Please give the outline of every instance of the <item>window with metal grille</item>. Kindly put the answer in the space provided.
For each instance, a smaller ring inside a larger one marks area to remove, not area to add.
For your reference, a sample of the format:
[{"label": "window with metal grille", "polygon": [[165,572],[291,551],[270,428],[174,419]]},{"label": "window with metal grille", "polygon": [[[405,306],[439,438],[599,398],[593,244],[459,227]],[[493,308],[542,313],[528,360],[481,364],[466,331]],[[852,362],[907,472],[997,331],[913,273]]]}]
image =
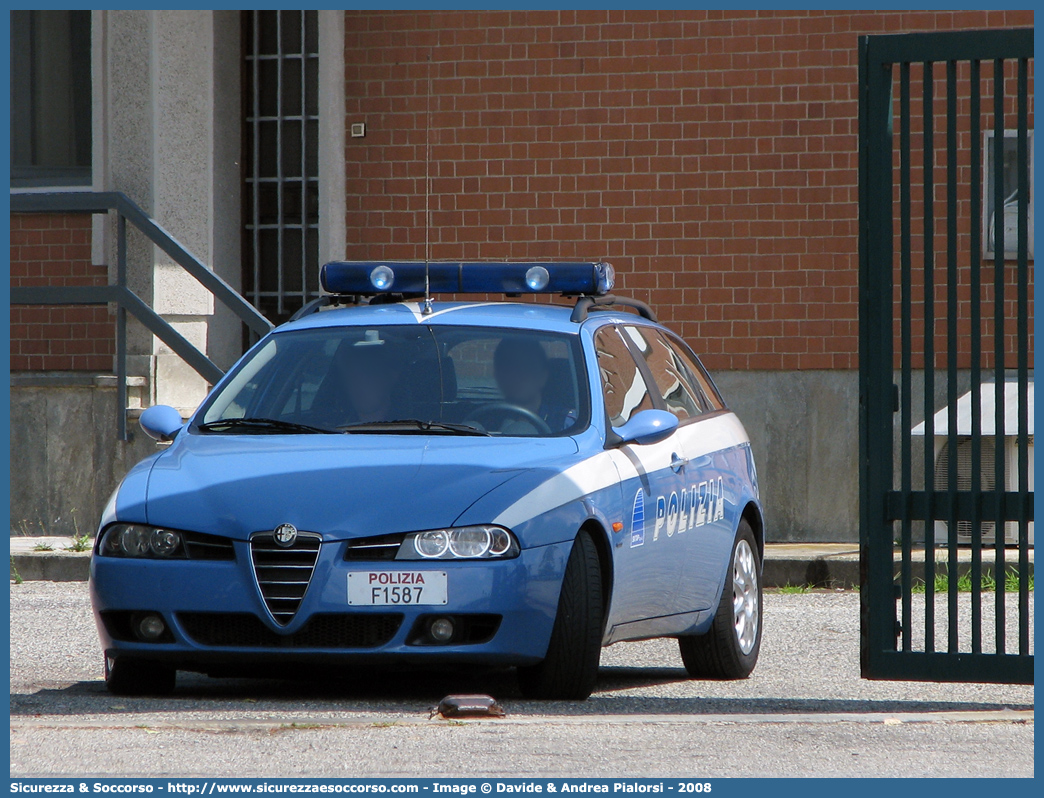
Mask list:
[{"label": "window with metal grille", "polygon": [[316,11],[247,11],[243,12],[244,44],[244,137],[243,144],[244,294],[271,322],[282,322],[318,293],[318,15]]}]

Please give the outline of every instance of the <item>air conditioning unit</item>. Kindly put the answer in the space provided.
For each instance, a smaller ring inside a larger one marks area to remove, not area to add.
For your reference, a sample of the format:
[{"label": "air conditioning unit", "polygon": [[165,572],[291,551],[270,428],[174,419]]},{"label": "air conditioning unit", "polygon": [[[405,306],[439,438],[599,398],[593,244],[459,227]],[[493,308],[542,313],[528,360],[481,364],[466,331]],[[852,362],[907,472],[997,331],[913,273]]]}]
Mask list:
[{"label": "air conditioning unit", "polygon": [[[1018,384],[1008,381],[1005,385],[1005,417],[1003,437],[995,436],[995,384],[982,384],[981,389],[980,487],[985,492],[996,489],[996,446],[1003,441],[1005,491],[1017,491],[1019,483],[1018,442]],[[957,432],[955,453],[951,451],[948,433],[948,408],[941,409],[934,415],[934,490],[947,491],[951,456],[957,458],[957,491],[970,491],[972,482],[971,391],[959,398],[957,405]],[[1028,488],[1031,493],[1034,489],[1034,402],[1033,383],[1029,382],[1028,395]],[[996,522],[984,517],[981,524],[982,544],[996,545]],[[958,544],[972,544],[972,525],[970,521],[958,521]],[[1004,543],[1012,545],[1018,544],[1018,522],[1009,521],[1004,524]],[[936,541],[948,540],[948,521],[936,521],[935,528]],[[922,422],[911,431],[913,435],[925,435],[926,425]],[[1034,545],[1034,523],[1028,524],[1028,543]]]}]

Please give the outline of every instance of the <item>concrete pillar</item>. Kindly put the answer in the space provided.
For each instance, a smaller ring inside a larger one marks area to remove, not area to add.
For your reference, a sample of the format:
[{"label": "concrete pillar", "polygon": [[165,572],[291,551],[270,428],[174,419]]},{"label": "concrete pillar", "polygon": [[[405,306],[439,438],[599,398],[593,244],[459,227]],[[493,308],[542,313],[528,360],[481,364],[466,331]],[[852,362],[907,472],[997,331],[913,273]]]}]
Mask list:
[{"label": "concrete pillar", "polygon": [[[104,53],[102,67],[102,156],[100,166],[104,188],[124,191],[199,259],[238,289],[240,282],[240,181],[239,42],[238,11],[112,11],[95,13]],[[179,332],[223,367],[228,367],[240,353],[241,335],[238,321],[223,309],[217,313],[213,297],[192,277],[139,235],[130,235],[128,266],[130,286]],[[132,323],[129,344],[131,373],[150,377],[152,402],[172,405],[187,414],[206,396],[207,383],[161,342]]]},{"label": "concrete pillar", "polygon": [[345,104],[345,12],[341,10],[319,10],[318,15],[319,47],[319,250],[320,263],[344,258],[346,251],[346,195],[345,134],[347,126]]}]

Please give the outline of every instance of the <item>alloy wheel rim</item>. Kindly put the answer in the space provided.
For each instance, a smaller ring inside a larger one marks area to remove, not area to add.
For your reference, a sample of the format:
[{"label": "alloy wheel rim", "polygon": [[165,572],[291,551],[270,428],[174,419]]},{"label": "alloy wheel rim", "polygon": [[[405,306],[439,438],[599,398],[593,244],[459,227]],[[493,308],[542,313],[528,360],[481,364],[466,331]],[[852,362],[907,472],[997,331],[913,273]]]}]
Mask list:
[{"label": "alloy wheel rim", "polygon": [[746,540],[739,540],[734,555],[733,580],[733,610],[734,628],[738,645],[742,654],[747,655],[752,651],[756,642],[760,609],[758,590],[758,578],[756,560],[750,546]]}]

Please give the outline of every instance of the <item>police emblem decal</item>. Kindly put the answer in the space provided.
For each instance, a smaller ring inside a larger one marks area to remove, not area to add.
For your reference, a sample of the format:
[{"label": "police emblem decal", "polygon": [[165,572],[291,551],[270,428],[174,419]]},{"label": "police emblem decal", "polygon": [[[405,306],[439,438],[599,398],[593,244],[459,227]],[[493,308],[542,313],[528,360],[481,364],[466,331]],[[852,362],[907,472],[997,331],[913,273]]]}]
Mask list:
[{"label": "police emblem decal", "polygon": [[631,535],[631,548],[643,545],[645,541],[645,524],[644,497],[643,490],[639,488],[635,496],[632,512]]},{"label": "police emblem decal", "polygon": [[273,537],[276,544],[281,547],[286,548],[292,547],[298,537],[298,531],[294,525],[288,523],[284,523],[275,528],[273,532]]}]

